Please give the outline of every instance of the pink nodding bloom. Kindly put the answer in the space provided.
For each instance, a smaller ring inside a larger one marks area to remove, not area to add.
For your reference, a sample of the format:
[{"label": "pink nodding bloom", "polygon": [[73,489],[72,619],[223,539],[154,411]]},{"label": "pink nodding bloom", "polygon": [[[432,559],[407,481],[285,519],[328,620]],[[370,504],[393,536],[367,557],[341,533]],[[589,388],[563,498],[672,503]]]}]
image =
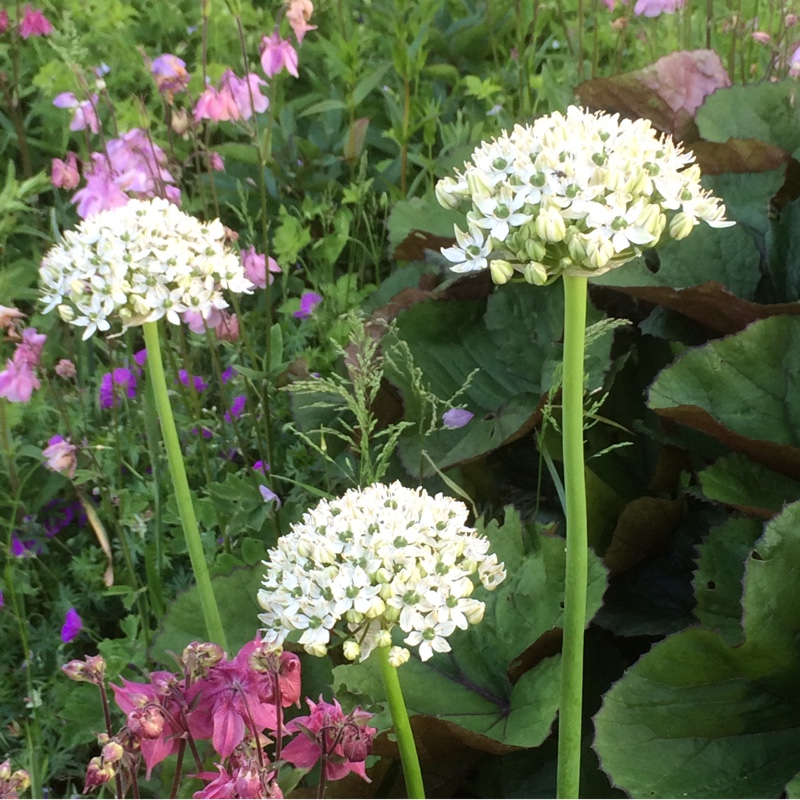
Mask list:
[{"label": "pink nodding bloom", "polygon": [[223,310],[221,313],[222,318],[218,324],[214,328],[217,338],[221,341],[234,342],[238,341],[240,332],[238,318],[236,314],[231,314]]},{"label": "pink nodding bloom", "polygon": [[636,16],[656,17],[663,13],[670,14],[674,13],[685,5],[686,0],[638,0],[633,11]]},{"label": "pink nodding bloom", "polygon": [[16,328],[20,322],[26,315],[14,307],[7,307],[0,305],[0,328],[5,328],[7,335],[13,338],[20,338],[16,333]]},{"label": "pink nodding bloom", "polygon": [[32,9],[30,5],[26,5],[23,14],[23,18],[19,27],[19,33],[22,38],[26,39],[30,37],[43,36],[50,34],[54,27],[39,9]]},{"label": "pink nodding bloom", "polygon": [[771,36],[769,33],[761,31],[755,31],[751,33],[751,38],[755,41],[761,44],[768,44],[771,40]]},{"label": "pink nodding bloom", "polygon": [[261,93],[261,87],[266,86],[266,82],[254,73],[248,73],[246,78],[239,78],[232,70],[227,70],[223,75],[220,82],[221,90],[227,90],[233,98],[240,117],[245,120],[249,120],[252,116],[254,111],[258,113],[264,113],[269,105],[269,99]]},{"label": "pink nodding bloom", "polygon": [[78,186],[80,179],[78,168],[77,157],[74,152],[68,152],[66,161],[56,158],[52,159],[51,180],[55,187],[71,191]]},{"label": "pink nodding bloom", "polygon": [[267,283],[272,284],[274,280],[274,273],[280,273],[282,270],[275,260],[271,257],[267,258],[265,255],[257,253],[253,245],[241,251],[240,256],[246,277],[256,286],[260,288],[266,288]]},{"label": "pink nodding bloom", "polygon": [[10,402],[28,402],[32,395],[33,391],[40,388],[40,383],[31,367],[27,363],[15,364],[12,360],[8,360],[4,371],[0,372],[0,397],[4,397]]},{"label": "pink nodding bloom", "polygon": [[70,125],[70,130],[75,131],[82,130],[88,127],[94,135],[99,132],[99,122],[96,111],[98,100],[98,95],[92,95],[90,100],[79,101],[72,92],[63,92],[56,96],[52,104],[59,108],[72,109],[74,113]]},{"label": "pink nodding bloom", "polygon": [[151,72],[160,91],[167,94],[171,97],[173,93],[185,91],[190,79],[190,75],[187,71],[185,62],[177,56],[167,53],[159,56],[151,62]]},{"label": "pink nodding bloom", "polygon": [[66,475],[71,479],[74,477],[77,466],[76,446],[72,444],[58,435],[51,438],[48,442],[48,447],[43,450],[43,455],[46,460],[48,468],[54,471]]},{"label": "pink nodding bloom", "polygon": [[9,24],[9,17],[7,11],[3,8],[0,12],[0,35],[4,34],[8,30]]},{"label": "pink nodding bloom", "polygon": [[77,373],[75,365],[70,359],[60,359],[55,367],[55,371],[58,376],[64,379],[71,379],[75,377]]},{"label": "pink nodding bloom", "polygon": [[298,62],[297,53],[290,41],[281,38],[277,28],[270,37],[263,36],[260,51],[260,57],[262,68],[266,76],[270,78],[285,68],[293,77],[299,77],[297,66]]},{"label": "pink nodding bloom", "polygon": [[226,87],[219,89],[208,85],[196,103],[193,114],[195,122],[199,122],[205,118],[215,122],[236,120],[241,116],[232,92]]},{"label": "pink nodding bloom", "polygon": [[293,30],[299,44],[301,44],[306,33],[312,30],[316,30],[317,26],[308,24],[314,9],[313,3],[309,0],[288,0],[289,7],[286,13],[286,16]]}]

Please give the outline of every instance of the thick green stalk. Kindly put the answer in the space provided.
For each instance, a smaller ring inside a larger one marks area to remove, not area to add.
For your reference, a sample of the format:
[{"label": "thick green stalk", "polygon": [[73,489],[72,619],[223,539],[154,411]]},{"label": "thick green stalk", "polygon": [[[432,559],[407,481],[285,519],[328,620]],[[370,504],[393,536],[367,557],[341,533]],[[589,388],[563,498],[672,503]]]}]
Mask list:
[{"label": "thick green stalk", "polygon": [[227,651],[227,642],[210,579],[195,513],[175,423],[171,408],[161,355],[158,326],[157,322],[146,322],[143,327],[147,351],[147,369],[152,385],[167,453],[168,462],[180,516],[195,578],[198,588],[209,639]]},{"label": "thick green stalk", "polygon": [[563,370],[562,419],[567,531],[566,536],[566,569],[564,623],[558,744],[557,792],[558,798],[575,798],[579,797],[582,711],[583,660],[588,576],[588,547],[583,434],[584,355],[587,291],[587,280],[583,277],[564,276],[565,320]]},{"label": "thick green stalk", "polygon": [[380,666],[382,679],[386,693],[402,763],[406,786],[406,797],[411,798],[425,798],[423,781],[416,747],[400,685],[397,669],[389,663],[389,647],[380,647],[375,650]]}]

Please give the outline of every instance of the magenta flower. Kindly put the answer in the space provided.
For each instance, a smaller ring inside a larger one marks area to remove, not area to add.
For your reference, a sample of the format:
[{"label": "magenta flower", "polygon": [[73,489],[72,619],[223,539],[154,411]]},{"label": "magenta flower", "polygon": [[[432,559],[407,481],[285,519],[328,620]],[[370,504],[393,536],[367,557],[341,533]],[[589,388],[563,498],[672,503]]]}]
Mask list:
[{"label": "magenta flower", "polygon": [[171,97],[173,93],[184,91],[190,80],[190,76],[186,69],[186,63],[177,56],[170,54],[162,54],[151,62],[151,72],[160,91],[167,94]]},{"label": "magenta flower", "polygon": [[470,422],[474,415],[466,409],[458,408],[454,408],[447,411],[442,415],[442,419],[444,427],[450,429],[457,429],[463,427]]},{"label": "magenta flower", "polygon": [[215,764],[219,772],[215,777],[215,773],[204,772],[194,776],[206,780],[212,780],[203,789],[193,794],[193,798],[198,799],[216,800],[218,798],[232,798],[236,796],[235,780],[222,764]]},{"label": "magenta flower", "polygon": [[68,152],[66,162],[56,158],[52,159],[51,180],[55,187],[71,191],[78,186],[80,179],[78,168],[77,157],[74,152]]},{"label": "magenta flower", "polygon": [[[227,758],[244,738],[251,724],[260,732],[267,728],[274,731],[277,726],[277,712],[274,700],[274,676],[269,672],[256,671],[250,664],[250,656],[262,645],[257,641],[253,641],[243,647],[233,660],[219,663],[205,676],[192,685],[186,692],[186,699],[190,706],[199,697],[195,710],[188,716],[190,732],[197,739],[211,739],[215,749],[223,758]],[[251,736],[256,733],[250,729]]]},{"label": "magenta flower", "polygon": [[32,36],[44,36],[50,34],[54,27],[39,9],[32,9],[30,5],[26,5],[23,14],[23,18],[19,27],[19,33],[22,38],[26,39]]},{"label": "magenta flower", "polygon": [[147,351],[145,347],[134,354],[134,360],[137,365],[140,369],[143,369],[147,359]]},{"label": "magenta flower", "polygon": [[47,337],[45,334],[39,334],[35,328],[30,327],[22,332],[22,340],[17,346],[12,359],[17,366],[26,365],[32,368],[36,368],[39,364],[43,347]]},{"label": "magenta flower", "polygon": [[269,99],[261,93],[261,87],[266,87],[266,82],[254,73],[248,73],[245,78],[239,78],[232,70],[227,70],[223,75],[220,82],[220,86],[228,91],[233,98],[240,117],[245,120],[249,120],[254,113],[264,113],[269,105]]},{"label": "magenta flower", "polygon": [[262,68],[266,76],[270,78],[285,68],[289,74],[295,77],[299,77],[297,66],[298,58],[296,51],[289,40],[282,39],[277,28],[270,37],[263,36],[260,51],[260,57]]},{"label": "magenta flower", "polygon": [[13,557],[18,558],[27,557],[31,558],[40,553],[42,549],[35,540],[21,540],[16,532],[12,532],[11,541],[11,553]]},{"label": "magenta flower", "polygon": [[246,404],[246,395],[237,395],[233,400],[230,407],[230,410],[225,413],[224,416],[225,421],[230,422],[232,418],[238,418],[244,411]]},{"label": "magenta flower", "polygon": [[303,293],[300,300],[300,306],[299,310],[295,311],[293,315],[297,318],[302,319],[306,319],[310,317],[316,308],[323,300],[322,296],[312,291]]},{"label": "magenta flower", "polygon": [[[201,393],[207,388],[208,384],[202,377],[195,375],[193,377],[193,384],[196,392]],[[178,373],[178,377],[175,381],[176,384],[180,382],[182,384],[187,387],[190,385],[189,380],[189,375],[186,369],[181,369]]]},{"label": "magenta flower", "polygon": [[222,157],[216,152],[211,151],[207,154],[208,158],[208,163],[211,170],[218,171],[224,171],[224,161]]},{"label": "magenta flower", "polygon": [[372,740],[377,730],[365,724],[374,716],[357,708],[350,714],[345,716],[337,700],[331,704],[327,703],[320,697],[319,703],[307,700],[311,715],[293,718],[286,726],[287,733],[301,732],[283,748],[282,757],[298,767],[311,769],[322,757],[326,780],[338,780],[353,772],[368,781],[364,762],[371,749]]},{"label": "magenta flower", "polygon": [[117,368],[103,376],[99,391],[100,404],[102,408],[111,408],[121,404],[121,396],[125,395],[130,399],[135,398],[137,384],[136,377],[132,371],[126,368]]},{"label": "magenta flower", "polygon": [[8,360],[4,371],[0,372],[0,397],[5,397],[9,402],[20,403],[25,403],[29,401],[34,390],[40,389],[40,383],[31,367],[26,363],[17,364],[12,360]]},{"label": "magenta flower", "polygon": [[268,472],[270,469],[270,464],[261,460],[257,460],[252,466],[252,469],[259,472]]},{"label": "magenta flower", "polygon": [[0,9],[0,35],[4,34],[7,30],[9,26],[9,17],[7,11],[4,9]]},{"label": "magenta flower", "polygon": [[61,639],[65,644],[73,641],[79,634],[83,627],[82,621],[75,608],[70,608],[66,614],[64,623],[61,630]]},{"label": "magenta flower", "polygon": [[96,111],[97,104],[99,99],[96,94],[91,96],[91,100],[79,101],[72,92],[63,92],[56,96],[52,104],[59,108],[72,109],[74,113],[70,125],[70,130],[75,131],[82,130],[88,127],[94,135],[99,132],[99,122]]},{"label": "magenta flower", "polygon": [[43,455],[47,462],[47,466],[52,470],[67,475],[71,480],[74,476],[77,466],[76,446],[65,440],[61,436],[57,435],[48,440],[48,447],[43,450]]}]

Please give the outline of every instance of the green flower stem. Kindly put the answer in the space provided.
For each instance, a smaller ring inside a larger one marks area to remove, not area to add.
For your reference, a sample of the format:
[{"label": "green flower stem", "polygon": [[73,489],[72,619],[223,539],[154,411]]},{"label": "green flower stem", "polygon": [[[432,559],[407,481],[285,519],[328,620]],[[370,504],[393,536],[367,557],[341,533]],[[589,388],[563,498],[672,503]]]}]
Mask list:
[{"label": "green flower stem", "polygon": [[560,799],[579,797],[584,635],[586,620],[588,565],[588,546],[583,434],[584,356],[587,291],[587,278],[564,275],[565,318],[563,370],[562,419],[567,531],[566,540],[566,578],[558,746],[557,795]]},{"label": "green flower stem", "polygon": [[396,668],[389,663],[389,647],[380,647],[375,650],[380,666],[382,679],[388,701],[403,768],[406,786],[406,794],[408,798],[425,798],[424,788],[418,756]]},{"label": "green flower stem", "polygon": [[155,398],[179,512],[195,578],[198,588],[209,639],[227,651],[227,643],[218,608],[211,583],[199,531],[174,419],[171,408],[161,354],[158,326],[157,322],[148,322],[143,325],[147,354],[148,375],[151,381]]}]

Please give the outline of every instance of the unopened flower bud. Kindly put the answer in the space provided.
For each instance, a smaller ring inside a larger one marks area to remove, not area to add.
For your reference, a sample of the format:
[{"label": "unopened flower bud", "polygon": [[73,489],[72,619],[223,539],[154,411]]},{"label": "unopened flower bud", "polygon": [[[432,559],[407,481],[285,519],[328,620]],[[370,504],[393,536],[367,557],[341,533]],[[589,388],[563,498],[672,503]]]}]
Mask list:
[{"label": "unopened flower bud", "polygon": [[477,195],[490,196],[493,192],[493,188],[480,170],[472,169],[467,172],[466,177],[467,184],[469,191],[473,198]]},{"label": "unopened flower bud", "polygon": [[587,262],[590,267],[594,269],[603,269],[614,256],[614,247],[612,241],[604,237],[595,236],[588,240],[587,245]]},{"label": "unopened flower bud", "polygon": [[188,112],[184,109],[180,109],[174,110],[171,119],[171,125],[174,132],[180,136],[184,136],[190,128],[190,118]]},{"label": "unopened flower bud", "polygon": [[386,604],[380,597],[376,596],[372,600],[371,604],[365,614],[368,619],[374,619],[382,615],[386,609]]},{"label": "unopened flower bud", "polygon": [[558,242],[563,241],[566,236],[566,226],[563,218],[559,212],[553,208],[548,208],[542,210],[536,218],[534,222],[536,232],[540,238],[548,242]]},{"label": "unopened flower bud", "polygon": [[637,219],[635,225],[643,228],[654,237],[654,241],[658,241],[662,234],[666,226],[666,217],[657,204],[648,204],[644,208]]},{"label": "unopened flower bud", "polygon": [[383,617],[387,622],[395,622],[399,620],[401,614],[401,610],[393,606],[388,606],[384,612]]},{"label": "unopened flower bud", "polygon": [[499,259],[495,259],[490,262],[490,271],[493,282],[498,285],[505,285],[514,274],[514,269],[511,263],[505,260]]},{"label": "unopened flower bud", "polygon": [[361,651],[360,645],[353,639],[347,639],[343,645],[343,653],[346,659],[350,661],[354,661],[359,658]]},{"label": "unopened flower bud", "polygon": [[410,652],[407,648],[396,646],[394,646],[389,649],[388,660],[390,665],[396,668],[398,668],[409,660],[410,656]]},{"label": "unopened flower bud", "polygon": [[74,309],[70,306],[66,304],[62,304],[57,307],[58,313],[62,320],[66,322],[70,322],[74,318],[75,314]]},{"label": "unopened flower bud", "polygon": [[316,657],[324,657],[327,653],[327,646],[323,644],[308,644],[303,646],[307,653]]},{"label": "unopened flower bud", "polygon": [[527,257],[532,261],[541,262],[544,258],[546,254],[546,247],[540,240],[536,239],[526,239],[524,250]]},{"label": "unopened flower bud", "polygon": [[525,265],[524,266],[522,272],[524,278],[527,283],[540,286],[545,284],[547,281],[547,271],[545,266],[541,263],[532,261]]},{"label": "unopened flower bud", "polygon": [[575,233],[569,237],[568,243],[568,249],[570,256],[575,264],[580,264],[584,262],[586,258],[585,237],[579,233]]},{"label": "unopened flower bud", "polygon": [[440,205],[446,208],[453,210],[458,209],[462,199],[453,189],[459,184],[452,178],[447,177],[437,182],[435,189],[435,196]]},{"label": "unopened flower bud", "polygon": [[390,646],[392,641],[390,631],[386,629],[381,629],[376,636],[375,643],[375,647],[386,647]]},{"label": "unopened flower bud", "polygon": [[680,212],[672,218],[669,224],[669,234],[672,239],[679,240],[685,238],[691,233],[695,224],[695,220],[684,212]]},{"label": "unopened flower bud", "polygon": [[120,743],[116,741],[110,741],[103,747],[101,755],[104,762],[107,763],[114,763],[122,759],[124,753],[124,749]]},{"label": "unopened flower bud", "polygon": [[84,788],[84,794],[91,789],[104,784],[114,778],[116,772],[112,764],[104,764],[100,757],[94,757],[91,760],[87,769]]},{"label": "unopened flower bud", "polygon": [[346,621],[350,623],[355,625],[359,625],[363,621],[364,617],[362,613],[358,611],[354,608],[351,608],[346,611],[345,616]]},{"label": "unopened flower bud", "polygon": [[483,602],[470,598],[463,601],[461,605],[461,609],[469,624],[472,625],[478,624],[483,618],[485,611],[485,605]]}]

